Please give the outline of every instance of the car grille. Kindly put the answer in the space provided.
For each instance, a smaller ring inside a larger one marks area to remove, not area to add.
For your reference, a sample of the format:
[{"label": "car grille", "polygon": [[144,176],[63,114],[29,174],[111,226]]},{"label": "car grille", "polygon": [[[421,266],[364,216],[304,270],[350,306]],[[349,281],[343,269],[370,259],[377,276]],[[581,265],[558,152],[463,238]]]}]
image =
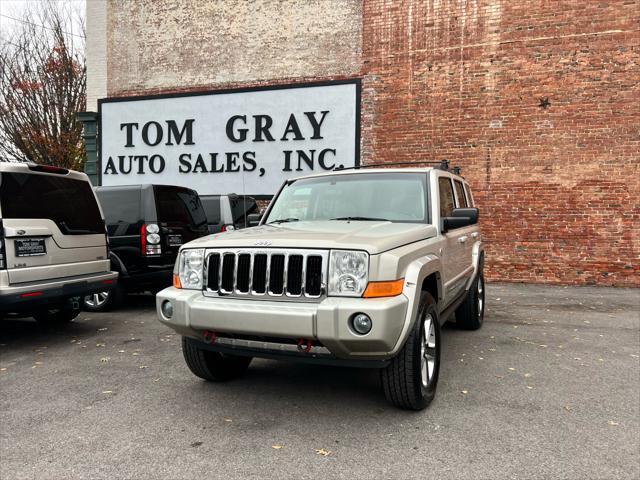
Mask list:
[{"label": "car grille", "polygon": [[272,299],[286,299],[290,298],[315,299],[322,297],[326,289],[326,275],[328,252],[319,250],[288,250],[216,249],[207,251],[205,269],[206,273],[206,294],[217,296],[260,297],[272,297]]}]

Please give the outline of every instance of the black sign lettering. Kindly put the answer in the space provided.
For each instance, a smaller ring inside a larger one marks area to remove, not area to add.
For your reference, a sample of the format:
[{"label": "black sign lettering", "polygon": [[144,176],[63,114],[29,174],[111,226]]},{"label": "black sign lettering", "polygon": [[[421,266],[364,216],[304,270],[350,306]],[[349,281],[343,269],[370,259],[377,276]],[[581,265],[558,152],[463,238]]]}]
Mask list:
[{"label": "black sign lettering", "polygon": [[314,139],[324,139],[321,135],[321,126],[324,121],[326,116],[329,112],[328,110],[326,111],[321,111],[322,115],[319,121],[315,118],[316,112],[303,112],[308,119],[311,124],[314,134],[309,138]]},{"label": "black sign lettering", "polygon": [[177,145],[181,144],[183,136],[186,136],[186,140],[183,145],[194,145],[193,138],[193,130],[192,126],[196,119],[188,119],[184,121],[182,129],[178,130],[177,124],[175,120],[167,120],[168,132],[166,145],[174,145],[171,138],[175,139]]},{"label": "black sign lettering", "polygon": [[[236,143],[242,142],[246,140],[247,136],[248,128],[239,128],[234,131],[234,125],[237,120],[242,120],[243,124],[246,125],[246,115],[236,115],[229,118],[226,125],[226,134],[229,139],[230,140]],[[237,131],[238,136],[235,135]]]}]

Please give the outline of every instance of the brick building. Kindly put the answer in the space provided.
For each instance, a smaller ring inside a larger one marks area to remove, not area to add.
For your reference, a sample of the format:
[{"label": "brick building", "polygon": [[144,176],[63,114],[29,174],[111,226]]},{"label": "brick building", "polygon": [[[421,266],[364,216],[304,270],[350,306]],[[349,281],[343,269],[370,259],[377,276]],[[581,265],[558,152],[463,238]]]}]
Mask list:
[{"label": "brick building", "polygon": [[87,6],[88,111],[96,110],[99,98],[207,91],[358,79],[358,153],[361,164],[449,159],[473,185],[488,246],[487,273],[490,279],[531,282],[640,286],[640,2],[627,0],[594,1],[492,0],[257,0],[253,1],[89,0]]}]

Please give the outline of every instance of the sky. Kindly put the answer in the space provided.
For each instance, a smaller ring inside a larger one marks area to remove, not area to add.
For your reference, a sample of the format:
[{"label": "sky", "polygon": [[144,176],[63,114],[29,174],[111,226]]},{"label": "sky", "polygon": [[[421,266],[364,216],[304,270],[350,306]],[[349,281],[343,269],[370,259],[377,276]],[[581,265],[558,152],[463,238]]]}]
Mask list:
[{"label": "sky", "polygon": [[[0,41],[4,41],[11,33],[15,28],[20,26],[20,20],[28,8],[36,4],[48,0],[0,0]],[[61,4],[70,4],[73,9],[83,18],[85,17],[86,4],[86,0],[51,0]],[[71,33],[80,33],[80,29],[79,25],[73,25]]]}]

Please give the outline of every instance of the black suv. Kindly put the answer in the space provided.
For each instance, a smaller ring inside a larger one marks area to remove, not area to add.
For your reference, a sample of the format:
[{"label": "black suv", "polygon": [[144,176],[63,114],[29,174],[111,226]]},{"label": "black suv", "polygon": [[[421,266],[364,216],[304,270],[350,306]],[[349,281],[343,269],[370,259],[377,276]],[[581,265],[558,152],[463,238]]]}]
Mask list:
[{"label": "black suv", "polygon": [[113,291],[94,294],[84,298],[84,309],[92,311],[101,311],[116,307],[123,300],[126,293],[150,291],[154,293],[172,284],[172,274],[177,254],[181,245],[194,239],[208,234],[206,216],[197,192],[184,187],[163,185],[132,185],[128,186],[96,187],[95,191],[104,213],[110,246],[111,269],[120,273],[117,286]]},{"label": "black suv", "polygon": [[259,213],[259,209],[255,199],[251,197],[234,194],[228,194],[226,195],[208,195],[200,197],[206,213],[209,233],[216,233],[253,226],[249,224],[248,215]]}]

